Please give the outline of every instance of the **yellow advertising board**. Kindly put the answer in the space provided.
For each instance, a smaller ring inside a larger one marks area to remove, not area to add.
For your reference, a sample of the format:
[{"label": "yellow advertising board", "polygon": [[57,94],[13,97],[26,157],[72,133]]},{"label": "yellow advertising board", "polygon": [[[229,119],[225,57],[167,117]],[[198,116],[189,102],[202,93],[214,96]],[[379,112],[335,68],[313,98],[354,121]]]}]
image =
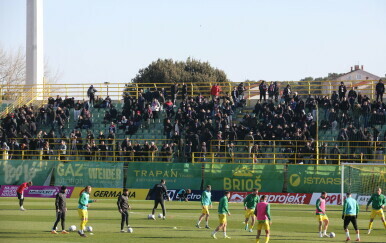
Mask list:
[{"label": "yellow advertising board", "polygon": [[[90,196],[91,199],[115,199],[122,194],[123,190],[119,188],[94,188],[93,186]],[[130,201],[131,200],[146,200],[147,194],[148,196],[149,189],[129,189],[128,196]],[[75,187],[73,192],[71,196],[71,198],[78,198],[80,194],[80,193],[84,188],[79,187]]]}]

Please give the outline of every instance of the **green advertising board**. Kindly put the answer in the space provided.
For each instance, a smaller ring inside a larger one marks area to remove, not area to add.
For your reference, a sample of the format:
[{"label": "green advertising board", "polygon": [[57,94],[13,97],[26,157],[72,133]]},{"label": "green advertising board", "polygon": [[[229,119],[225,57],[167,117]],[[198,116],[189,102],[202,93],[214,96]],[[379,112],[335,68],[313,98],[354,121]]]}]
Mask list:
[{"label": "green advertising board", "polygon": [[123,188],[123,163],[109,162],[98,162],[90,161],[88,162],[66,162],[68,163],[59,162],[55,170],[54,177],[56,186],[64,185],[68,186],[83,187],[89,185],[94,187],[109,188]]},{"label": "green advertising board", "polygon": [[0,160],[0,185],[17,185],[25,182],[32,181],[34,185],[44,185],[44,184],[57,163],[56,161],[48,161],[18,160]]},{"label": "green advertising board", "polygon": [[288,192],[299,193],[311,193],[316,192],[327,191],[333,193],[339,193],[341,189],[341,179],[340,166],[316,165],[288,165]]},{"label": "green advertising board", "polygon": [[187,188],[199,190],[201,186],[202,176],[202,164],[178,163],[134,163],[129,163],[128,168],[127,184],[125,185],[129,188],[152,188],[155,184],[160,182],[161,179],[165,179],[168,188]]},{"label": "green advertising board", "polygon": [[281,192],[283,188],[284,178],[284,165],[259,165],[255,164],[251,165],[241,164],[206,164],[204,172],[204,183],[211,185],[214,190],[246,191],[250,191],[254,188],[256,188],[260,191],[265,192]]}]

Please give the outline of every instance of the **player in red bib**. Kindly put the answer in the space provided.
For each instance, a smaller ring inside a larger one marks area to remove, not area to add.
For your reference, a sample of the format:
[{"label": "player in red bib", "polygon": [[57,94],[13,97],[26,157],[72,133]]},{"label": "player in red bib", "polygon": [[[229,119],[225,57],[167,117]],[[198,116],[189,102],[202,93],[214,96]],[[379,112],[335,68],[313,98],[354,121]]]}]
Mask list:
[{"label": "player in red bib", "polygon": [[29,187],[33,184],[31,180],[30,182],[26,182],[21,184],[16,191],[17,192],[17,196],[19,200],[19,202],[20,210],[23,211],[25,210],[23,206],[24,198],[24,190]]}]

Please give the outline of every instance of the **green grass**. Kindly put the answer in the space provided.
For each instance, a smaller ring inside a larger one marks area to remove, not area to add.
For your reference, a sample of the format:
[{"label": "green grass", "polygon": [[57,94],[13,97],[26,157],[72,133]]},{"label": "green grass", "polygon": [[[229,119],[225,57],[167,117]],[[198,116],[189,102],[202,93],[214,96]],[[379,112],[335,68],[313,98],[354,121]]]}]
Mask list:
[{"label": "green grass", "polygon": [[[105,243],[124,242],[214,242],[210,237],[212,230],[198,229],[194,227],[201,210],[198,202],[166,202],[167,212],[167,220],[158,220],[152,221],[146,219],[152,207],[152,201],[131,201],[133,209],[130,214],[130,224],[134,230],[134,234],[124,233],[119,233],[120,227],[120,216],[116,208],[116,200],[101,200],[91,206],[89,210],[89,223],[94,229],[94,234],[82,239],[76,232],[68,235],[53,235],[49,233],[55,219],[54,200],[29,198],[25,199],[25,207],[28,211],[22,212],[18,210],[18,202],[16,198],[0,198],[0,242],[101,242]],[[303,205],[271,205],[271,212],[273,219],[271,242],[344,242],[345,236],[342,227],[340,207],[336,206],[328,206],[328,213],[331,223],[328,233],[332,231],[336,233],[335,239],[317,237],[317,225],[313,206]],[[228,219],[228,235],[232,237],[231,242],[254,242],[256,230],[252,233],[244,231],[243,218],[244,214],[241,203],[230,203],[230,210],[232,214]],[[371,235],[367,235],[367,229],[369,213],[362,212],[359,218],[362,242],[386,242],[386,231],[383,227],[378,217],[374,224],[374,229]],[[79,221],[76,209],[76,199],[68,199],[68,210],[66,226],[75,225],[79,228]],[[210,224],[213,230],[218,224],[216,209],[218,204],[214,204],[211,213]],[[225,241],[221,232],[217,234],[219,241]],[[355,231],[351,228],[351,237],[355,238]]]}]

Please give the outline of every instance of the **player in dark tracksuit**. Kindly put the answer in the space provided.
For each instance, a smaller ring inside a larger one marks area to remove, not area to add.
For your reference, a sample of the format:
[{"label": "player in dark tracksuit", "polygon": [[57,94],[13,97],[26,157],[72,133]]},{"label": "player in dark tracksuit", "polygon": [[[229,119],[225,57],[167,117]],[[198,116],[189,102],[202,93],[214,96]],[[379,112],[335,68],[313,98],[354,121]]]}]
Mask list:
[{"label": "player in dark tracksuit", "polygon": [[54,234],[59,234],[56,232],[56,228],[59,222],[60,221],[61,221],[62,231],[61,233],[64,234],[68,234],[68,233],[65,229],[65,218],[67,209],[66,206],[66,194],[67,190],[66,186],[62,186],[60,191],[56,196],[55,204],[56,212],[56,220],[52,229],[51,233]]},{"label": "player in dark tracksuit", "polygon": [[118,204],[118,209],[121,214],[121,232],[125,232],[124,229],[124,225],[126,221],[126,225],[129,229],[129,222],[128,224],[129,218],[128,210],[132,209],[128,202],[128,189],[124,188],[126,189],[123,189],[123,194],[118,197],[117,206]]},{"label": "player in dark tracksuit", "polygon": [[160,183],[161,184],[156,184],[152,190],[153,195],[155,195],[154,203],[154,207],[152,211],[152,215],[154,219],[154,215],[155,211],[157,208],[159,203],[161,205],[163,213],[163,219],[166,219],[165,214],[166,216],[166,212],[164,202],[164,196],[167,196],[169,201],[170,201],[170,198],[167,193],[167,189],[165,185],[166,181],[162,179]]}]

